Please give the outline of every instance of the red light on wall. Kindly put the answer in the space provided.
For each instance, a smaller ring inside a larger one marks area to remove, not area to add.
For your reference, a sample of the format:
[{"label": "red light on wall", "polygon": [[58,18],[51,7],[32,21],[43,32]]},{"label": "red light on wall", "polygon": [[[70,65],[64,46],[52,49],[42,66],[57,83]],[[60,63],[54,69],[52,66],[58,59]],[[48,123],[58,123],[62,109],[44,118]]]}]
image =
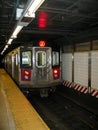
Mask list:
[{"label": "red light on wall", "polygon": [[41,28],[45,28],[46,26],[46,19],[44,18],[39,18],[39,27]]},{"label": "red light on wall", "polygon": [[44,42],[46,41],[39,41],[39,45],[40,47],[44,47],[46,43]]},{"label": "red light on wall", "polygon": [[42,12],[39,13],[38,24],[39,28],[45,28],[47,25],[47,17],[48,19],[47,13],[43,12]]}]

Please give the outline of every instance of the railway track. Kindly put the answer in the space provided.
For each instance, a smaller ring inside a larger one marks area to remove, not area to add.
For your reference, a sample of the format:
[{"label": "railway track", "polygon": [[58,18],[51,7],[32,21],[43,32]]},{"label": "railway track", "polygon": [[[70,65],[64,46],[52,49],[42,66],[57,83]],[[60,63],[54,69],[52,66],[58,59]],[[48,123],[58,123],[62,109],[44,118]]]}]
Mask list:
[{"label": "railway track", "polygon": [[46,123],[47,123],[51,130],[98,130],[98,120],[97,116],[92,113],[93,112],[88,111],[79,105],[76,104],[64,95],[58,91],[55,92],[57,93],[52,94],[48,97],[46,98],[42,98],[37,95],[31,95],[29,98],[29,100],[33,106],[34,106],[37,111],[41,116]]}]

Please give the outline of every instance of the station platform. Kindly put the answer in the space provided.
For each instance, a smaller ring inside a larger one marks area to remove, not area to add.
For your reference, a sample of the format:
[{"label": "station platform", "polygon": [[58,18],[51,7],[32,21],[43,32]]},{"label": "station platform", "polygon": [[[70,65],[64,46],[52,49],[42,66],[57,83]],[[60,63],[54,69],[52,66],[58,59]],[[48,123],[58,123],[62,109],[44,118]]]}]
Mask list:
[{"label": "station platform", "polygon": [[47,125],[39,115],[33,107],[22,93],[14,82],[6,72],[4,69],[0,69],[0,130],[50,130],[50,129]]}]

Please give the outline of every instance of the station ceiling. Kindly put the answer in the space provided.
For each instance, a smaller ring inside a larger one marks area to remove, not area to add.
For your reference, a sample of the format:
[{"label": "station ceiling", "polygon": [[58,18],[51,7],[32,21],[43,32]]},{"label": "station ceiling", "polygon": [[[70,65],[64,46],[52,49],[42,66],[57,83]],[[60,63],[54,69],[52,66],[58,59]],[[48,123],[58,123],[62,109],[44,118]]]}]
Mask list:
[{"label": "station ceiling", "polygon": [[[49,42],[51,43],[49,44],[59,44],[59,45],[72,43],[79,42],[85,40],[96,39],[98,36],[98,0],[45,0],[45,1],[40,7],[35,14],[35,17],[30,24],[26,27],[24,27],[18,35],[18,36],[9,47],[6,52],[6,53],[14,48],[19,46],[25,43],[26,44],[38,40],[45,40]],[[0,5],[0,52],[2,51],[6,43],[10,36],[13,31],[17,21],[16,16],[17,8],[19,8],[24,9],[27,2],[27,0],[1,0]],[[44,16],[44,25],[40,25],[41,20]]]}]

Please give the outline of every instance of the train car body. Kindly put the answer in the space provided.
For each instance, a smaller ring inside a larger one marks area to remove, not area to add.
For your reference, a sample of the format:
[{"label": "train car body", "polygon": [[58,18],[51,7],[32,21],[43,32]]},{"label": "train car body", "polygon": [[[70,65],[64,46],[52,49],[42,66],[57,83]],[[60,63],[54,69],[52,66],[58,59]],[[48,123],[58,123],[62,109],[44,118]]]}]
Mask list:
[{"label": "train car body", "polygon": [[40,90],[41,97],[42,96],[47,96],[49,91],[50,90],[54,90],[55,86],[60,84],[61,82],[61,77],[60,62],[59,57],[60,59],[59,52],[57,51],[52,51],[52,48],[50,47],[26,47],[22,46],[15,49],[9,53],[5,56],[5,68],[7,71],[12,77],[14,79],[21,89],[32,90],[36,89]]}]

